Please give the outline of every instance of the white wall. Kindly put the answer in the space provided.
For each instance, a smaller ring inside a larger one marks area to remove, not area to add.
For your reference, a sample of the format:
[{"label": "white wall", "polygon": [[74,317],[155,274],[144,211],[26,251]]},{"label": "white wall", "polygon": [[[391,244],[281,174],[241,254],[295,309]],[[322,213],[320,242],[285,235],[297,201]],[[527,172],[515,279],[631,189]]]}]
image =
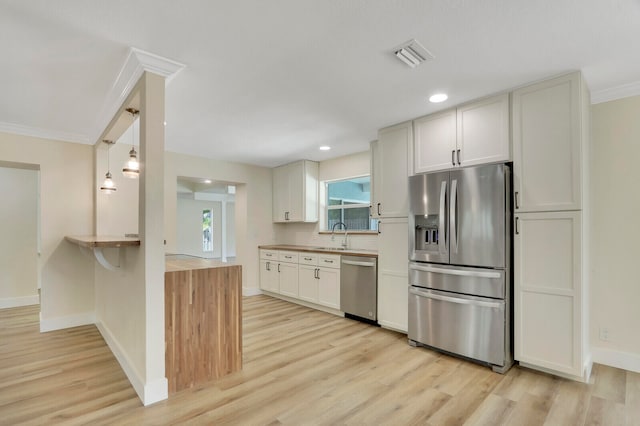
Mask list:
[{"label": "white wall", "polygon": [[[591,293],[590,339],[593,347],[594,361],[640,372],[640,339],[637,334],[640,323],[640,279],[636,269],[640,255],[640,227],[637,222],[640,217],[640,193],[638,186],[640,179],[640,168],[637,163],[640,156],[640,96],[593,105],[592,110],[591,193]],[[600,329],[608,329],[609,342],[600,339]]]},{"label": "white wall", "polygon": [[226,202],[226,223],[227,227],[226,231],[227,257],[236,257],[236,231],[235,206],[235,202]]},{"label": "white wall", "polygon": [[[222,231],[221,227],[222,203],[214,201],[205,201],[182,198],[177,198],[177,220],[176,231],[177,233],[176,246],[177,253],[209,258],[221,258]],[[213,252],[204,252],[202,239],[203,235],[202,224],[203,210],[212,210],[212,223],[213,233],[212,237],[213,247]]]},{"label": "white wall", "polygon": [[175,254],[177,247],[177,176],[206,178],[217,181],[237,182],[235,199],[236,247],[236,262],[242,265],[243,290],[245,294],[254,294],[259,292],[259,280],[258,245],[275,243],[275,237],[271,214],[272,208],[272,171],[268,168],[214,160],[167,152],[165,158],[165,236],[167,240],[166,251]]},{"label": "white wall", "polygon": [[[323,220],[325,204],[322,187],[320,188],[319,213],[320,221],[314,224],[298,223],[275,224],[277,244],[288,244],[318,246],[340,246],[342,235],[338,236],[331,242],[331,235],[319,234],[320,227]],[[319,179],[321,186],[323,181],[337,180],[361,176],[370,174],[370,154],[368,150],[363,152],[319,162]],[[377,234],[360,235],[356,234],[348,234],[348,248],[370,249],[377,250]]]},{"label": "white wall", "polygon": [[0,224],[1,228],[0,249],[0,308],[39,304],[38,289],[38,189],[39,172],[36,167],[22,166],[28,168],[4,167],[0,161],[0,199],[2,203],[0,210]]},{"label": "white wall", "polygon": [[41,172],[40,192],[41,216],[41,254],[38,264],[41,281],[41,330],[62,328],[94,322],[94,285],[93,266],[80,252],[77,245],[64,241],[64,235],[89,235],[93,233],[93,184],[94,180],[93,163],[93,147],[90,146],[11,134],[0,133],[0,161],[18,162],[39,165]]},{"label": "white wall", "polygon": [[[96,235],[124,236],[126,234],[138,234],[139,179],[131,179],[123,176],[122,169],[125,162],[129,157],[132,127],[130,127],[117,142],[109,149],[102,143],[97,150],[96,169],[96,181],[98,187],[104,180],[107,169],[107,154],[110,158],[110,170],[117,189],[114,194],[105,194],[99,191],[96,195]],[[135,147],[138,152],[139,147]]]}]

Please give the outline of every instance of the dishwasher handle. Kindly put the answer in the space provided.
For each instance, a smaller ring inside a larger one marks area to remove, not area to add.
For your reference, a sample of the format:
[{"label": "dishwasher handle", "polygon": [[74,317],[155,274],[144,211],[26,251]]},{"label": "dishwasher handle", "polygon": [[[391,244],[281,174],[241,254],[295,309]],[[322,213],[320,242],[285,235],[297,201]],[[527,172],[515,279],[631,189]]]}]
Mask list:
[{"label": "dishwasher handle", "polygon": [[376,266],[375,262],[366,262],[358,261],[342,260],[342,264],[357,266],[372,267]]}]

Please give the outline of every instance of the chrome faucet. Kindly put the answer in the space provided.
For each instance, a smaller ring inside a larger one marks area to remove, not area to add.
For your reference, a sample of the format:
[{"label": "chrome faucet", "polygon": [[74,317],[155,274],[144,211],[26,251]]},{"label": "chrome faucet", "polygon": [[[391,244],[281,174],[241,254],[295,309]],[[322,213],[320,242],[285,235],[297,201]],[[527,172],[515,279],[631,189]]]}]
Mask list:
[{"label": "chrome faucet", "polygon": [[345,249],[347,248],[348,242],[347,243],[348,232],[347,225],[343,222],[338,222],[333,225],[332,230],[331,240],[334,241],[334,234],[336,226],[341,225],[343,225],[342,226],[344,230],[344,238],[341,244],[341,246]]}]

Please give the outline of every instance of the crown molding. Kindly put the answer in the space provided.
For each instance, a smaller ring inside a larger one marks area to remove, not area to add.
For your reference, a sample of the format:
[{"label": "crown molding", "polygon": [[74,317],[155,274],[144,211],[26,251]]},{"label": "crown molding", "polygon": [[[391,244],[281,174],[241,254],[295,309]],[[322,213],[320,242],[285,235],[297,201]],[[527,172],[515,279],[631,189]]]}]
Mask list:
[{"label": "crown molding", "polygon": [[640,95],[640,81],[630,83],[606,89],[595,91],[591,93],[591,103],[596,104],[611,101],[628,97]]},{"label": "crown molding", "polygon": [[94,142],[87,135],[81,134],[44,129],[12,123],[4,122],[0,122],[0,132],[15,134],[46,139],[86,144],[90,144]]},{"label": "crown molding", "polygon": [[161,76],[165,78],[165,86],[186,66],[183,64],[134,47],[130,47],[128,55],[106,98],[101,111],[94,127],[93,136],[91,139],[92,143],[96,141],[110,122],[122,104],[128,96],[144,72],[150,72]]}]

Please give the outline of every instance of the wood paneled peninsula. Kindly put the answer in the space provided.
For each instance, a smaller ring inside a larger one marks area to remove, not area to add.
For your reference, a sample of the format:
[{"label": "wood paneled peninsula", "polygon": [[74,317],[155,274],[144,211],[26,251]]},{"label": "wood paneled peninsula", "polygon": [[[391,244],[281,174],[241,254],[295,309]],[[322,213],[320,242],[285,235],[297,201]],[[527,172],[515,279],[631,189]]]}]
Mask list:
[{"label": "wood paneled peninsula", "polygon": [[167,255],[165,274],[165,368],[170,394],[203,383],[216,379],[240,370],[242,366],[242,273],[240,265],[213,260],[181,255]]}]

